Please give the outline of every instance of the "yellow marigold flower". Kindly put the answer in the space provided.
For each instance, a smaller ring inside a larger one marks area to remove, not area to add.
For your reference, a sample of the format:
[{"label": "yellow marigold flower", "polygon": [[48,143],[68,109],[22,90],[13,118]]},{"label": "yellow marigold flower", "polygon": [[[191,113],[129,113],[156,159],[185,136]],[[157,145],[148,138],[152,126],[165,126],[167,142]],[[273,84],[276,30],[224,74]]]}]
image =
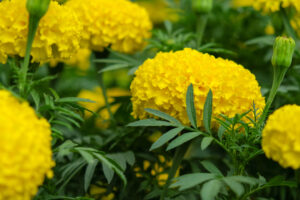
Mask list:
[{"label": "yellow marigold flower", "polygon": [[300,106],[296,105],[287,105],[280,108],[270,115],[267,121],[264,129],[262,135],[262,147],[267,157],[272,159],[278,162],[282,166],[286,168],[291,166],[294,170],[300,168],[300,131],[299,122],[300,110]]},{"label": "yellow marigold flower", "polygon": [[145,39],[151,36],[150,32],[152,25],[146,10],[138,5],[127,0],[101,0],[85,1],[83,4],[82,0],[70,0],[65,5],[73,9],[79,16],[84,25],[83,42],[85,47],[90,47],[94,50],[102,51],[106,47],[110,46],[114,50],[126,53],[131,53],[142,49],[146,43]]},{"label": "yellow marigold flower", "polygon": [[70,66],[75,67],[76,67],[82,71],[85,71],[89,69],[90,65],[90,59],[92,51],[90,49],[84,48],[80,48],[77,53],[70,58],[71,59],[64,60],[60,60],[54,59],[50,61],[50,63],[51,67],[55,67],[58,63],[59,62],[63,62]]},{"label": "yellow marigold flower", "polygon": [[[49,59],[68,59],[78,51],[81,37],[82,26],[74,11],[66,6],[60,5],[56,1],[51,1],[48,12],[46,14],[41,20],[33,44],[31,54],[34,62],[46,62],[51,60]],[[0,62],[5,63],[7,56],[20,56],[24,58],[28,31],[28,13],[25,6],[26,2],[25,0],[5,0],[0,3]]]},{"label": "yellow marigold flower", "polygon": [[265,28],[265,33],[268,35],[274,35],[275,34],[275,30],[273,26],[270,24],[268,24]]},{"label": "yellow marigold flower", "polygon": [[298,12],[298,15],[297,13],[291,21],[291,24],[296,32],[297,32],[297,33],[300,38],[300,15]]},{"label": "yellow marigold flower", "polygon": [[300,10],[300,1],[298,0],[253,0],[253,7],[258,10],[262,10],[265,12],[274,12],[279,11],[281,6],[284,8],[291,7],[289,6],[294,6],[299,12]]},{"label": "yellow marigold flower", "polygon": [[[96,103],[85,102],[81,102],[81,105],[90,110],[94,112],[96,112],[100,109],[101,109],[98,114],[101,117],[96,119],[96,123],[97,127],[101,128],[105,128],[109,125],[107,121],[108,119],[109,121],[109,113],[107,109],[102,107],[106,106],[105,105],[105,100],[100,87],[97,87],[93,90],[83,90],[79,93],[78,97],[88,99],[93,101]],[[108,102],[112,103],[114,99],[114,97],[125,96],[129,96],[130,92],[126,90],[124,90],[117,88],[112,88],[107,90]],[[119,104],[115,104],[110,107],[112,112],[116,112],[120,105]],[[88,118],[92,116],[92,113],[88,112],[85,112],[85,117]]]},{"label": "yellow marigold flower", "polygon": [[113,188],[113,192],[112,190],[109,194],[107,187],[109,187],[101,182],[97,182],[99,183],[96,185],[91,185],[90,188],[90,193],[91,197],[93,197],[99,199],[101,198],[101,200],[113,200],[115,197],[114,191],[116,191],[116,188]]},{"label": "yellow marigold flower", "polygon": [[189,124],[189,120],[186,111],[186,93],[188,86],[192,83],[194,87],[195,105],[199,127],[202,127],[202,120],[203,106],[210,88],[213,93],[213,117],[217,117],[220,113],[229,117],[246,112],[251,109],[254,101],[257,108],[262,109],[265,105],[265,101],[261,94],[259,86],[253,74],[248,70],[232,61],[214,57],[208,54],[204,54],[192,49],[187,48],[181,51],[165,53],[158,53],[155,58],[146,60],[144,64],[139,67],[135,74],[136,76],[131,85],[133,110],[132,114],[136,118],[144,119],[150,116],[143,110],[146,108],[156,109],[164,112],[180,120],[185,124]]},{"label": "yellow marigold flower", "polygon": [[233,7],[245,7],[252,6],[254,1],[255,0],[233,0],[232,3]]},{"label": "yellow marigold flower", "polygon": [[38,187],[43,183],[45,174],[50,179],[53,175],[51,169],[55,164],[52,160],[51,143],[51,132],[49,123],[45,119],[37,117],[34,110],[29,106],[27,102],[20,102],[17,98],[13,97],[11,93],[5,90],[0,90],[0,106],[1,110],[0,121],[0,189],[0,200],[29,200],[37,193]]},{"label": "yellow marigold flower", "polygon": [[153,1],[146,0],[142,0],[137,2],[138,4],[146,9],[149,14],[151,20],[154,24],[158,24],[163,22],[167,20],[172,21],[177,21],[179,18],[178,10],[171,8],[170,8],[165,0],[151,0]]}]

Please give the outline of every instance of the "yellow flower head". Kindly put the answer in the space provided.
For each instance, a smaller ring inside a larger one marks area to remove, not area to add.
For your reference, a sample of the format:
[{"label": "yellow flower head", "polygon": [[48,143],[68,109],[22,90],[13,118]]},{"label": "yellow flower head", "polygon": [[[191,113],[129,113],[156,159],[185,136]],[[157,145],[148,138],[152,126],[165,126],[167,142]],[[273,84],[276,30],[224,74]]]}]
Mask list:
[{"label": "yellow flower head", "polygon": [[[73,10],[54,1],[51,1],[48,12],[46,14],[41,20],[33,44],[31,55],[33,59],[32,62],[46,62],[52,59],[67,59],[77,52],[81,38],[82,26],[75,13]],[[0,3],[0,62],[5,63],[8,56],[20,56],[24,58],[28,31],[28,13],[25,6],[26,2],[25,0],[5,0]]]},{"label": "yellow flower head", "polygon": [[291,24],[299,37],[300,37],[300,14],[298,14],[300,13],[296,14],[292,20],[291,19]]},{"label": "yellow flower head", "polygon": [[146,0],[142,0],[137,2],[138,4],[146,9],[149,14],[151,20],[154,24],[158,24],[161,23],[166,20],[173,21],[177,21],[179,18],[178,10],[170,8],[167,3],[166,0],[151,0],[153,1]]},{"label": "yellow flower head", "polygon": [[[90,110],[94,112],[98,112],[99,111],[98,115],[101,117],[96,119],[96,123],[97,127],[101,128],[105,128],[109,125],[106,120],[109,120],[109,113],[107,109],[103,107],[105,107],[105,100],[100,87],[97,87],[93,90],[83,90],[79,93],[78,97],[88,99],[93,101],[96,103],[86,102],[82,102],[81,105]],[[124,96],[128,96],[130,95],[129,91],[120,89],[118,88],[112,88],[107,90],[108,102],[112,103],[114,99],[114,97]],[[118,109],[120,105],[116,104],[117,105],[112,105],[111,108],[112,112],[114,112]],[[88,112],[85,112],[85,116],[88,118],[92,116],[92,113]],[[98,110],[101,109],[100,111]]]},{"label": "yellow flower head", "polygon": [[37,117],[34,110],[29,106],[27,102],[21,102],[17,99],[9,92],[5,90],[0,90],[0,106],[1,110],[0,121],[0,189],[0,200],[30,200],[37,192],[38,186],[42,184],[46,174],[50,179],[53,175],[51,169],[55,164],[52,160],[51,143],[51,132],[49,123],[45,119]]},{"label": "yellow flower head", "polygon": [[272,159],[278,162],[281,166],[285,167],[291,167],[294,169],[300,168],[300,131],[299,122],[300,110],[300,106],[296,105],[287,105],[280,108],[270,115],[268,119],[265,127],[262,134],[262,147],[267,157]]},{"label": "yellow flower head", "polygon": [[102,51],[106,47],[110,46],[114,50],[126,53],[131,53],[142,49],[145,44],[145,39],[150,37],[151,33],[150,32],[152,25],[148,15],[145,9],[127,0],[95,0],[82,2],[82,0],[70,0],[65,5],[73,9],[79,16],[84,25],[83,39],[84,37],[83,45],[86,47],[90,47],[94,50]]},{"label": "yellow flower head", "polygon": [[233,0],[232,3],[233,7],[243,7],[252,6],[254,1],[256,0]]},{"label": "yellow flower head", "polygon": [[232,118],[236,114],[245,112],[251,109],[254,101],[257,108],[262,109],[265,105],[264,97],[262,97],[259,86],[253,74],[242,66],[232,61],[214,57],[208,54],[204,54],[192,49],[187,48],[181,51],[165,53],[158,53],[154,59],[149,59],[142,65],[138,69],[135,74],[136,76],[131,85],[133,112],[133,117],[142,119],[150,116],[143,109],[150,108],[160,110],[180,120],[185,124],[189,124],[189,120],[186,111],[186,93],[188,86],[192,83],[194,87],[194,98],[198,121],[198,125],[202,127],[202,120],[203,106],[210,88],[213,93],[213,116],[215,117],[222,113]]},{"label": "yellow flower head", "polygon": [[296,8],[299,12],[300,10],[300,1],[298,0],[233,0],[233,5],[234,7],[253,6],[255,9],[264,11],[265,12],[274,12],[279,11],[281,6],[284,8],[291,7],[291,6]]}]

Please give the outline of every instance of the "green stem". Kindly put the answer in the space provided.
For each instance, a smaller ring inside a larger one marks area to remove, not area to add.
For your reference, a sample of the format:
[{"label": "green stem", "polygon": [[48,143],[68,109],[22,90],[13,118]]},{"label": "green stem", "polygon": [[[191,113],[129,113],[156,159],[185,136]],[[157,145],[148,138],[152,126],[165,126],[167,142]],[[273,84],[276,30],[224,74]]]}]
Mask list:
[{"label": "green stem", "polygon": [[196,35],[196,48],[199,48],[201,45],[204,33],[208,19],[208,15],[206,14],[197,14]]},{"label": "green stem", "polygon": [[32,47],[32,46],[37,29],[38,28],[39,20],[31,15],[29,17],[29,26],[28,35],[27,39],[26,52],[23,64],[20,70],[19,79],[19,87],[21,96],[23,96],[23,98],[26,94],[26,84],[27,74],[29,66],[30,60],[30,54]]},{"label": "green stem", "polygon": [[179,167],[181,163],[189,145],[189,143],[186,143],[177,148],[174,156],[173,159],[172,167],[171,168],[168,175],[168,178],[165,185],[164,186],[162,193],[160,197],[160,200],[164,200],[167,194],[168,189],[171,182],[171,181],[175,175],[177,170]]},{"label": "green stem", "polygon": [[112,112],[111,109],[110,103],[108,102],[108,98],[105,85],[104,85],[102,73],[100,73],[99,78],[100,88],[101,86],[103,97],[104,97],[106,109],[107,109],[110,117],[110,121],[113,123],[115,123],[115,120]]},{"label": "green stem", "polygon": [[278,89],[282,82],[288,68],[282,67],[276,66],[278,67],[274,67],[273,80],[272,89],[271,87],[270,93],[267,100],[266,105],[260,118],[258,124],[261,128],[261,126],[265,120],[267,116],[271,105],[277,93]]}]

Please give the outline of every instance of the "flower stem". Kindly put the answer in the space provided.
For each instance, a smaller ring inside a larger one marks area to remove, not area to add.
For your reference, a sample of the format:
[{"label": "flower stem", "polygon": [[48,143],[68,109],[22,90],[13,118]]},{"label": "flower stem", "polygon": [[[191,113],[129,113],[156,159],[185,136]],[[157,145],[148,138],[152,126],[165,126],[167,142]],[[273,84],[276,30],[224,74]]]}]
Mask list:
[{"label": "flower stem", "polygon": [[287,68],[283,67],[278,67],[274,70],[273,75],[273,82],[272,87],[270,91],[270,93],[267,100],[266,105],[261,116],[259,120],[258,125],[261,126],[265,120],[267,116],[272,103],[277,93],[279,86],[280,86],[287,71]]},{"label": "flower stem", "polygon": [[30,60],[30,54],[35,35],[38,27],[39,21],[39,19],[35,18],[36,17],[30,15],[29,18],[29,25],[27,41],[26,50],[24,61],[22,66],[20,70],[19,77],[19,88],[21,96],[25,97],[26,95],[26,84],[27,74],[29,66]]},{"label": "flower stem", "polygon": [[196,48],[199,48],[201,45],[204,33],[208,19],[208,15],[206,14],[199,14],[197,15],[196,34]]},{"label": "flower stem", "polygon": [[160,197],[160,200],[164,200],[167,194],[168,188],[171,182],[171,181],[175,175],[177,170],[179,167],[188,148],[189,144],[190,143],[186,143],[177,148],[175,154],[173,158],[173,161],[172,166],[168,174],[168,178],[165,185],[164,186],[163,190]]}]

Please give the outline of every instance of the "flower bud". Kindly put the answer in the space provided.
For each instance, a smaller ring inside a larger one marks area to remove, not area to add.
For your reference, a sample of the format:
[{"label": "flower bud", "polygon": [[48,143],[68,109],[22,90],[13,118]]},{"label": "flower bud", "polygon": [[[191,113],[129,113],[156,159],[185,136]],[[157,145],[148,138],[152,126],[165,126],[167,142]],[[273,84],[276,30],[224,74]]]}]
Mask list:
[{"label": "flower bud", "polygon": [[50,0],[27,0],[27,2],[26,6],[28,11],[30,15],[39,19],[41,19],[46,13],[48,9],[50,2]]},{"label": "flower bud", "polygon": [[291,64],[295,47],[295,42],[292,38],[282,37],[277,37],[275,41],[273,49],[272,64],[275,67],[282,67],[289,68]]},{"label": "flower bud", "polygon": [[211,12],[213,5],[213,0],[192,0],[192,7],[195,12],[200,13],[207,13]]}]

